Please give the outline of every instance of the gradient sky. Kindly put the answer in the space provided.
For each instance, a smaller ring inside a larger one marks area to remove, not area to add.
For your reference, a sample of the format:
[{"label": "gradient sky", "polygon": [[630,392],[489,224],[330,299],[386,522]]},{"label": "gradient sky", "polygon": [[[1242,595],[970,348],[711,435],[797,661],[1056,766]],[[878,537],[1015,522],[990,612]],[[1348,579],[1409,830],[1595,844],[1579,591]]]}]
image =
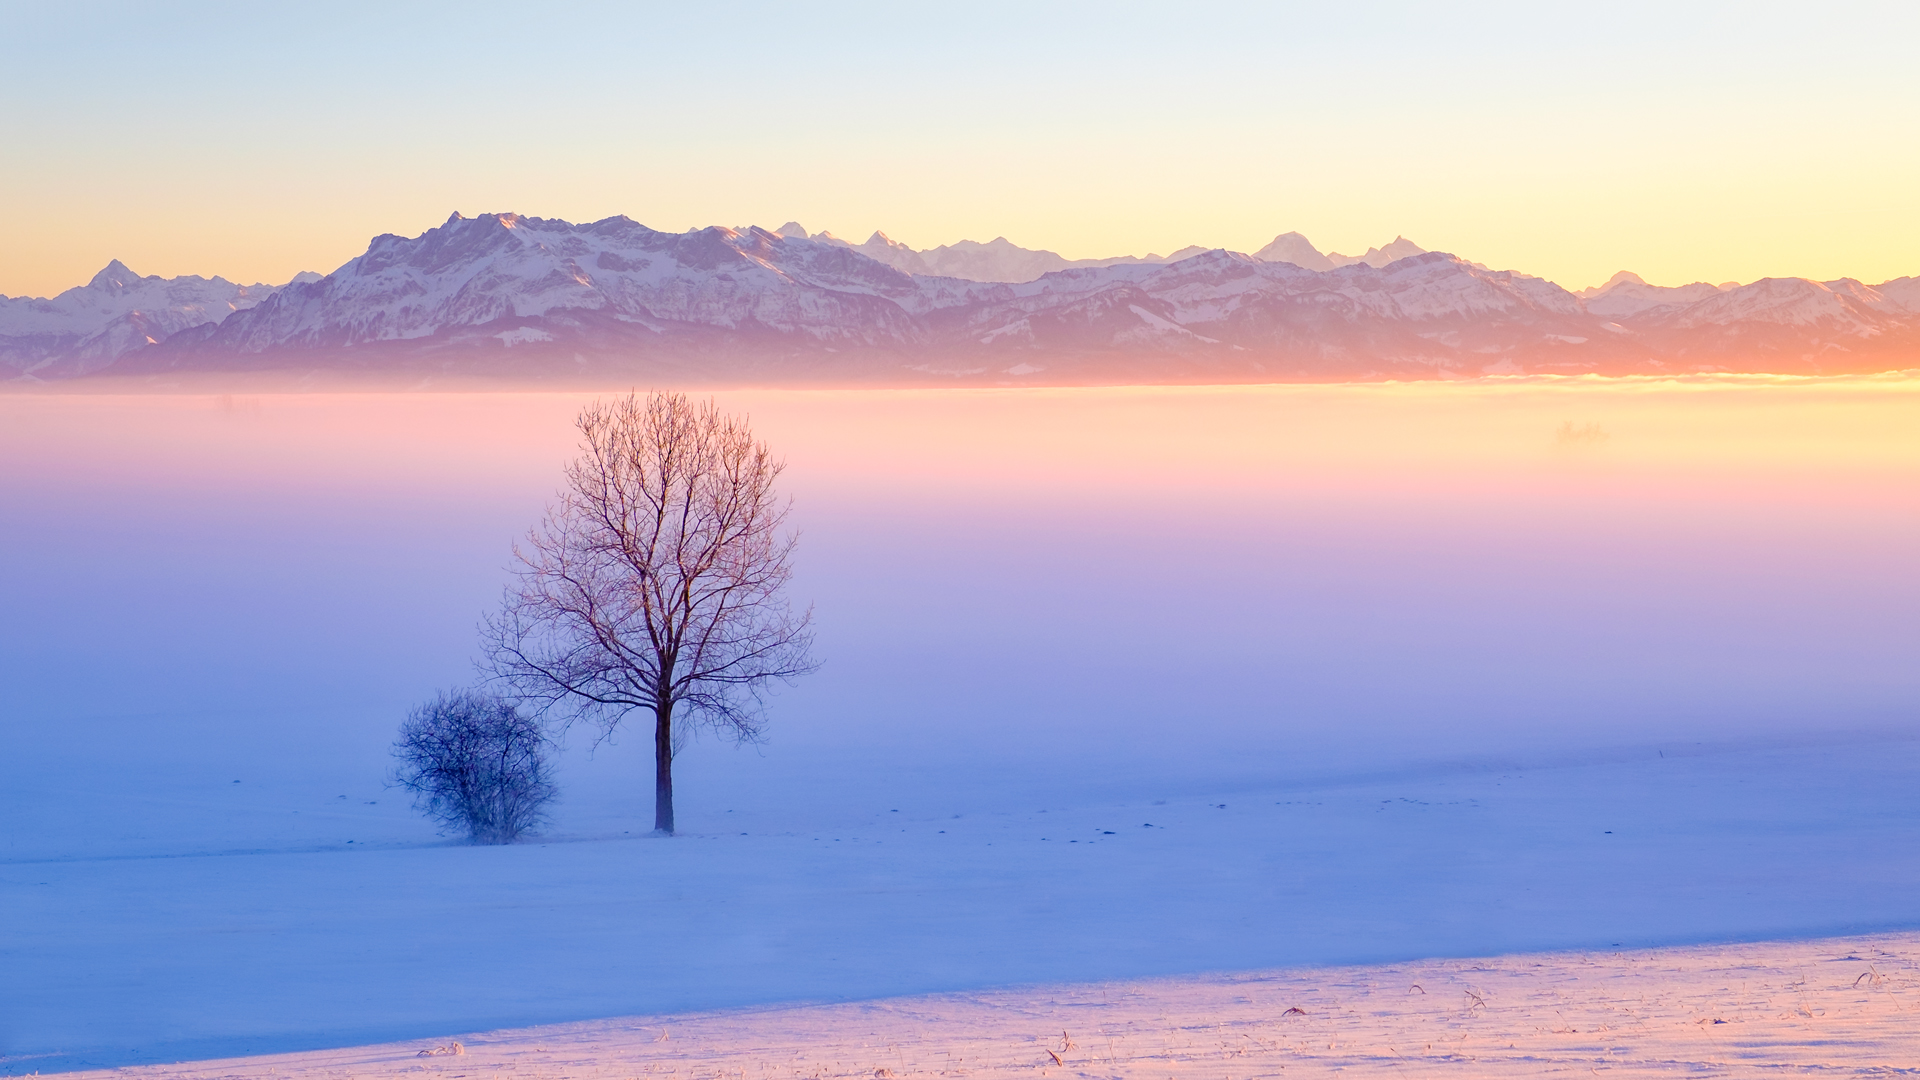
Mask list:
[{"label": "gradient sky", "polygon": [[1070,3],[836,4],[220,3],[0,3],[0,199],[8,218],[0,293],[45,295],[82,282],[115,256],[139,272],[281,282],[300,269],[332,270],[384,231],[413,235],[458,212],[509,211],[581,221],[622,213],[660,229],[799,222],[858,240],[876,228],[917,247],[998,236],[1076,257],[1172,250],[1193,243],[1252,251],[1287,229],[1349,254],[1404,234],[1422,245],[1582,287],[1629,268],[1660,284],[1795,275],[1877,281],[1920,272],[1920,4],[1409,4]]}]

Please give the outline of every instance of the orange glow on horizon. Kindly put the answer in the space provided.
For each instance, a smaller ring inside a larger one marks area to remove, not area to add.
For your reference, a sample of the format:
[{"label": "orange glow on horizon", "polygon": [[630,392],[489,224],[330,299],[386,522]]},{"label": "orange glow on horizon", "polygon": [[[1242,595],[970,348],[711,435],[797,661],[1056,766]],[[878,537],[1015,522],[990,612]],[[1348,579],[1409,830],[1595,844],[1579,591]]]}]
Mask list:
[{"label": "orange glow on horizon", "polygon": [[[1920,375],[1873,376],[1494,377],[1448,382],[1171,387],[874,390],[723,390],[710,393],[726,408],[750,414],[757,432],[789,460],[796,484],[1061,494],[1115,490],[1334,489],[1350,484],[1471,489],[1488,485],[1598,483],[1655,489],[1717,484],[1878,486],[1920,477]],[[74,429],[101,424],[95,468],[131,477],[147,473],[192,486],[292,475],[328,488],[348,474],[396,487],[481,474],[544,487],[573,450],[572,420],[582,402],[606,393],[573,392],[272,394],[238,396],[21,393],[0,396],[0,450],[26,474],[39,456],[69,454]],[[466,460],[473,453],[495,464],[477,474]]]}]

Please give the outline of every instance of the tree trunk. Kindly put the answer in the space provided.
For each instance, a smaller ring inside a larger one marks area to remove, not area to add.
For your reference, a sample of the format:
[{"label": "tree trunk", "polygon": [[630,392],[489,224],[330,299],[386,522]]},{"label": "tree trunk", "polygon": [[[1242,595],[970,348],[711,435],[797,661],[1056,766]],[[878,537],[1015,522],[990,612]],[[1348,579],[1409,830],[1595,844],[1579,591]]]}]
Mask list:
[{"label": "tree trunk", "polygon": [[656,831],[664,835],[672,835],[674,831],[673,793],[671,768],[672,756],[671,701],[663,701],[655,708],[656,716],[655,749],[656,753]]}]

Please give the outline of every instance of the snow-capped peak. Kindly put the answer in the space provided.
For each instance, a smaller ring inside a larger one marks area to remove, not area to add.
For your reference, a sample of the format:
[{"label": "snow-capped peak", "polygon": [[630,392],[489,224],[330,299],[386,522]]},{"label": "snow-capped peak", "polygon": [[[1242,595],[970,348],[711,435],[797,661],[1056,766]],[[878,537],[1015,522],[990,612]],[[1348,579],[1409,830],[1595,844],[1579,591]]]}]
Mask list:
[{"label": "snow-capped peak", "polygon": [[1603,284],[1575,291],[1575,295],[1586,298],[1602,294],[1611,289],[1624,284],[1643,285],[1647,283],[1637,274],[1630,271],[1620,270]]},{"label": "snow-capped peak", "polygon": [[1365,254],[1357,256],[1349,256],[1331,252],[1327,257],[1337,267],[1363,264],[1377,268],[1382,268],[1398,260],[1427,253],[1425,249],[1399,235],[1393,241],[1381,247],[1369,248]]},{"label": "snow-capped peak", "polygon": [[1289,263],[1306,269],[1323,272],[1335,268],[1336,264],[1312,245],[1306,237],[1298,232],[1288,232],[1276,236],[1273,241],[1254,253],[1254,257],[1266,262],[1280,262]]},{"label": "snow-capped peak", "polygon": [[128,351],[161,341],[184,329],[225,319],[232,313],[255,306],[276,290],[262,283],[244,287],[221,278],[140,276],[116,258],[82,286],[69,289],[52,298],[0,298],[0,367],[28,373],[79,375],[102,367]]},{"label": "snow-capped peak", "polygon": [[143,280],[141,276],[130,270],[124,263],[117,259],[113,259],[88,282],[88,288],[116,290],[124,289]]},{"label": "snow-capped peak", "polygon": [[1574,294],[1581,297],[1590,313],[1616,319],[1637,316],[1663,309],[1676,309],[1705,300],[1725,291],[1724,287],[1699,282],[1677,287],[1667,287],[1648,284],[1640,275],[1625,270],[1618,272],[1603,285],[1582,290]]}]

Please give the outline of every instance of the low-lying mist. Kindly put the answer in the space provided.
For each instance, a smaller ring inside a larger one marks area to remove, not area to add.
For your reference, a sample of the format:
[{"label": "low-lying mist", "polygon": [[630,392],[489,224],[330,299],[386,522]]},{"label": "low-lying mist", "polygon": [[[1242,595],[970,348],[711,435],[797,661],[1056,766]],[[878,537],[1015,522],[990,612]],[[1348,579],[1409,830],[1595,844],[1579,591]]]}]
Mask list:
[{"label": "low-lying mist", "polygon": [[[823,670],[773,699],[769,742],[753,749],[696,741],[679,765],[683,830],[719,828],[723,815],[937,803],[958,787],[1025,800],[1065,788],[1128,798],[1189,790],[1749,741],[1816,741],[1912,730],[1919,698],[1920,380],[1686,380],[1513,380],[1454,384],[986,391],[719,392],[789,462],[784,481],[802,537],[793,596],[815,609]],[[0,396],[0,528],[7,560],[0,642],[7,740],[24,776],[8,843],[12,856],[255,845],[290,836],[288,795],[398,808],[400,795],[380,787],[395,726],[410,703],[474,678],[475,621],[498,601],[512,542],[537,520],[575,443],[571,420],[588,394]],[[644,725],[609,746],[570,732],[559,832],[639,831],[651,800]],[[163,831],[139,806],[190,802]],[[189,796],[238,781],[231,805]],[[396,809],[391,838],[428,830]]]}]

